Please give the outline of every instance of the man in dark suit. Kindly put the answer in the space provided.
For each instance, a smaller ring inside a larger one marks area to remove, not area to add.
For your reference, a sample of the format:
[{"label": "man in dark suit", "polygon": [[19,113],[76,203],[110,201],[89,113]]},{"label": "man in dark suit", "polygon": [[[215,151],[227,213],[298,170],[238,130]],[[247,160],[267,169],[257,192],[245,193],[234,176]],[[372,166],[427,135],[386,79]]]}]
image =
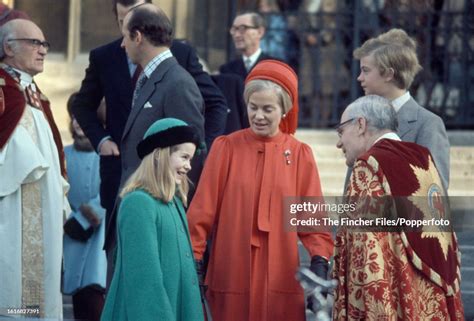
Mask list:
[{"label": "man in dark suit", "polygon": [[210,76],[212,79],[222,92],[226,100],[228,108],[227,124],[224,133],[226,135],[241,129],[249,127],[248,117],[243,95],[244,89],[244,83],[241,78],[241,77],[235,74],[218,74]]},{"label": "man in dark suit", "polygon": [[[122,38],[90,51],[90,63],[80,89],[72,106],[73,113],[86,134],[101,157],[100,173],[101,177],[101,204],[107,211],[107,225],[114,229],[109,222],[114,206],[121,178],[121,153],[119,146],[131,109],[134,86],[140,71],[130,60],[121,46]],[[173,39],[170,50],[177,62],[182,66],[192,75],[200,90],[205,102],[206,112],[205,130],[206,142],[209,147],[214,138],[222,134],[226,125],[227,109],[224,98],[207,73],[203,71],[193,48]],[[122,28],[123,20],[128,11],[133,7],[151,1],[135,0],[114,0],[114,9],[119,27]],[[104,125],[97,115],[97,110],[103,97],[105,98],[106,108],[106,118]]]},{"label": "man in dark suit", "polygon": [[[178,63],[169,49],[172,41],[172,27],[168,18],[162,10],[151,4],[144,4],[133,9],[125,17],[122,28],[123,40],[121,45],[126,51],[127,55],[133,63],[142,67],[143,71],[139,78],[134,92],[131,111],[125,126],[120,145],[122,163],[121,188],[139,165],[140,161],[136,148],[147,130],[157,119],[170,117],[180,119],[197,129],[204,144],[204,102],[197,86],[192,77]],[[199,157],[194,157],[192,164],[196,168]]]},{"label": "man in dark suit", "polygon": [[260,42],[265,32],[265,22],[262,16],[257,13],[249,12],[236,16],[230,29],[230,33],[234,42],[235,47],[242,56],[223,65],[219,68],[221,73],[230,73],[239,75],[245,80],[249,72],[259,61],[267,59],[274,59],[261,51]]},{"label": "man in dark suit", "polygon": [[[133,94],[131,111],[126,123],[120,143],[121,161],[121,171],[120,190],[139,165],[140,161],[137,151],[137,145],[142,140],[147,129],[158,119],[170,117],[180,119],[197,129],[200,139],[204,143],[204,102],[197,86],[192,77],[178,63],[169,49],[172,41],[172,27],[168,18],[162,10],[151,4],[143,4],[132,9],[125,17],[122,27],[123,40],[121,45],[125,50],[131,62],[141,67],[143,71],[139,77]],[[116,241],[116,225],[117,211],[112,211],[106,235],[105,247],[110,254],[115,247]],[[193,158],[190,178],[196,185],[204,159],[203,153]],[[110,280],[113,262],[109,254],[108,280]],[[118,197],[115,204],[117,209],[120,201]]]}]

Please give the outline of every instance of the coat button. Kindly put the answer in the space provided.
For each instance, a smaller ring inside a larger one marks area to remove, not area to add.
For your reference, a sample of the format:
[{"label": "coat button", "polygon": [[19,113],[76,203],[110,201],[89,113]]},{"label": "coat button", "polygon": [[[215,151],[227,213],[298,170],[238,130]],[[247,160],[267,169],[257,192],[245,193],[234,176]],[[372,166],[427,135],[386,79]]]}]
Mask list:
[{"label": "coat button", "polygon": [[189,253],[188,253],[186,253],[186,257],[188,257],[189,259],[190,255]]}]

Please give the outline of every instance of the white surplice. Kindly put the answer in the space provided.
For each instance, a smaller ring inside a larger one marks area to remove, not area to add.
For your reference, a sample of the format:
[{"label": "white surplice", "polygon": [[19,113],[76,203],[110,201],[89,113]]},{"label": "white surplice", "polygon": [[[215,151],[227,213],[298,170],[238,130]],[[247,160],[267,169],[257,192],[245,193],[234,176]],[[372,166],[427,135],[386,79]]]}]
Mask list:
[{"label": "white surplice", "polygon": [[[69,186],[61,175],[60,164],[57,150],[50,127],[42,111],[27,105],[21,120],[7,143],[0,152],[0,242],[1,246],[0,257],[0,315],[6,314],[6,308],[20,308],[22,304],[22,254],[22,221],[22,185],[37,182],[39,187],[41,203],[39,209],[42,220],[43,244],[42,248],[44,261],[43,269],[44,309],[41,314],[45,317],[50,318],[62,319],[62,296],[60,290],[63,224],[64,215],[70,211],[65,194]],[[34,139],[31,134],[31,129],[36,134]]]}]

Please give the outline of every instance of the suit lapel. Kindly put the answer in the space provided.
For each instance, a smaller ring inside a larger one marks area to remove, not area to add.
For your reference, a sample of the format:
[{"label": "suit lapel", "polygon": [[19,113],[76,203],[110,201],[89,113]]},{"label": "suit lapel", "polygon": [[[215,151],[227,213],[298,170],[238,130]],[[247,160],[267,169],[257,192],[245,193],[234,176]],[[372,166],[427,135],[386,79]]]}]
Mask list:
[{"label": "suit lapel", "polygon": [[410,130],[416,126],[416,121],[418,120],[418,116],[417,103],[411,97],[401,108],[398,113],[398,120],[399,124],[398,133],[399,137],[403,140],[403,138]]},{"label": "suit lapel", "polygon": [[114,66],[116,73],[117,79],[123,80],[124,79],[130,79],[130,81],[119,81],[120,87],[121,89],[126,91],[131,96],[133,91],[130,72],[129,68],[128,61],[125,50],[120,47],[121,39],[116,41],[115,46],[111,60],[115,61]]},{"label": "suit lapel", "polygon": [[[251,68],[249,72],[253,70],[256,66],[258,63],[262,61],[271,58],[265,54],[262,52],[261,52],[257,59],[255,63]],[[243,66],[243,61],[242,64]],[[244,69],[245,71],[245,66]]]},{"label": "suit lapel", "polygon": [[[119,41],[116,49],[115,52],[115,58],[118,62],[117,66],[117,72],[122,76],[127,78],[124,79],[131,78],[130,72],[129,68],[128,61],[125,50],[124,49],[120,47],[120,43]],[[131,81],[130,84],[131,86]]]},{"label": "suit lapel", "polygon": [[118,112],[125,113],[125,115],[128,119],[133,92],[133,89],[127,56],[125,50],[120,47],[122,39],[118,39],[114,44],[113,50],[110,53],[110,63],[109,65],[107,81],[113,83],[109,86],[117,89],[117,95],[121,101],[121,104],[126,108],[121,108],[117,111],[114,105],[107,108],[112,108],[113,112]]},{"label": "suit lapel", "polygon": [[247,72],[245,66],[243,62],[243,58],[241,57],[237,59],[235,65],[235,72],[240,75],[245,79],[247,75]]},{"label": "suit lapel", "polygon": [[261,61],[267,59],[267,55],[262,52],[261,52],[257,59],[255,64],[254,65],[254,66],[258,64]]},{"label": "suit lapel", "polygon": [[122,137],[122,141],[125,138],[131,128],[137,117],[143,108],[143,106],[147,101],[149,97],[153,94],[157,85],[163,78],[165,74],[172,65],[177,64],[176,58],[172,57],[161,62],[141,89],[138,96],[134,106],[132,106],[132,109],[126,123],[124,132]]}]

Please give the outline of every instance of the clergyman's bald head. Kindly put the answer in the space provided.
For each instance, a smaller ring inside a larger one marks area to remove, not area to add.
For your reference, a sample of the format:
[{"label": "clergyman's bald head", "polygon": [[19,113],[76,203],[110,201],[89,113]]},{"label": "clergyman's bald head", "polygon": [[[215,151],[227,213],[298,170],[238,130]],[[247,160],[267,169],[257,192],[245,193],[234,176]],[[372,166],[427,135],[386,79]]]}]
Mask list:
[{"label": "clergyman's bald head", "polygon": [[1,46],[0,53],[0,60],[6,64],[17,69],[25,72],[33,76],[43,71],[44,60],[49,48],[49,44],[45,42],[44,34],[38,26],[30,20],[20,19],[15,19],[8,22],[0,28],[0,42]]}]

